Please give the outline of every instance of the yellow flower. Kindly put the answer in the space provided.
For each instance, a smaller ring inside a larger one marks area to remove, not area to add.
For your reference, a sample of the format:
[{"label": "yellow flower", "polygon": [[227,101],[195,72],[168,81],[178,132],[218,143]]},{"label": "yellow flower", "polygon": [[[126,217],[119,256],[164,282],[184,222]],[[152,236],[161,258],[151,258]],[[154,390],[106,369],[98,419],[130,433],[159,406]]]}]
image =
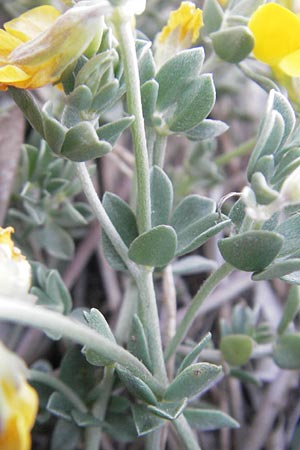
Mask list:
[{"label": "yellow flower", "polygon": [[224,6],[227,4],[228,0],[218,0],[221,5]]},{"label": "yellow flower", "polygon": [[16,355],[8,350],[0,342],[0,358],[1,362],[0,371],[0,446],[1,450],[30,450],[31,446],[31,438],[30,433],[35,421],[38,408],[38,397],[36,392],[27,382],[25,377],[26,373],[26,367],[23,361]]},{"label": "yellow flower", "polygon": [[65,68],[79,57],[84,51],[92,40],[100,25],[101,16],[103,12],[98,6],[90,4],[78,4],[62,15],[54,7],[45,5],[28,11],[17,18],[4,24],[4,30],[0,30],[0,89],[4,90],[9,86],[26,89],[31,88],[37,88],[58,81]]},{"label": "yellow flower", "polygon": [[199,39],[200,30],[203,25],[202,11],[198,8],[196,8],[194,3],[188,1],[184,1],[177,10],[171,12],[167,25],[162,30],[157,37],[156,42],[156,47],[155,58],[159,67],[168,59],[175,55],[182,50],[187,49]]},{"label": "yellow flower", "polygon": [[257,59],[266,63],[273,68],[278,68],[286,74],[290,76],[300,76],[300,19],[298,16],[282,6],[274,3],[268,3],[258,8],[252,16],[248,25],[254,36],[255,42],[253,53]]},{"label": "yellow flower", "polygon": [[11,226],[4,229],[0,227],[0,295],[12,297],[20,295],[27,294],[30,288],[31,282],[31,267],[24,255],[23,256],[18,248],[14,246],[11,236],[14,230]]}]

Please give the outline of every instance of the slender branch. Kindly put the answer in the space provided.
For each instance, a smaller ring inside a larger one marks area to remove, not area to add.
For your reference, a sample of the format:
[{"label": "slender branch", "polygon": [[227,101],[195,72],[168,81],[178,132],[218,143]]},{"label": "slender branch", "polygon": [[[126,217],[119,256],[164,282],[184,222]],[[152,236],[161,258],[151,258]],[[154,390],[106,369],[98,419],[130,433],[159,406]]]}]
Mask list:
[{"label": "slender branch", "polygon": [[135,375],[140,378],[158,395],[162,395],[164,390],[159,382],[155,379],[141,362],[130,353],[117,344],[102,336],[92,329],[85,325],[70,318],[39,306],[24,304],[21,299],[8,302],[7,297],[0,297],[0,319],[14,322],[57,333],[76,342],[87,346],[103,356],[116,362],[130,370]]},{"label": "slender branch", "polygon": [[[172,266],[168,265],[164,270],[163,275],[163,292],[164,306],[166,317],[165,324],[164,341],[164,345],[167,346],[172,339],[176,332],[176,315],[177,311],[176,296],[176,292],[173,275]],[[175,354],[173,357],[169,360],[168,364],[167,369],[169,380],[172,380],[174,371]]]},{"label": "slender branch", "polygon": [[48,386],[59,392],[65,396],[73,405],[76,409],[84,413],[88,412],[88,409],[85,404],[77,394],[71,389],[64,382],[57,378],[52,375],[47,374],[47,373],[36,370],[30,369],[28,373],[27,377],[29,381],[38,382]]},{"label": "slender branch", "polygon": [[151,229],[151,209],[150,186],[149,165],[147,147],[141,99],[139,72],[132,27],[129,19],[123,17],[117,8],[113,17],[123,61],[127,92],[127,102],[129,114],[134,115],[135,120],[131,127],[134,147],[137,184],[137,215],[140,234]]},{"label": "slender branch", "polygon": [[[98,400],[94,404],[92,410],[93,415],[101,422],[103,422],[105,418],[108,403],[110,398],[113,385],[114,381],[114,367],[106,367],[104,377],[99,386],[100,390],[100,394]],[[101,426],[97,427],[87,427],[85,435],[85,450],[99,450],[101,442],[102,432],[102,427]]]},{"label": "slender branch", "polygon": [[163,168],[165,156],[167,140],[167,137],[163,135],[157,135],[154,147],[153,160],[153,164]]},{"label": "slender branch", "polygon": [[212,292],[219,283],[222,280],[234,269],[229,263],[225,263],[218,268],[215,272],[211,274],[198,291],[191,303],[189,307],[178,328],[174,337],[168,346],[165,352],[165,360],[168,361],[171,356],[175,351],[177,347],[185,336],[191,324],[198,314],[200,307],[209,294]]},{"label": "slender branch", "polygon": [[172,422],[172,424],[175,428],[181,440],[184,445],[185,450],[201,450],[201,449],[196,439],[196,437],[190,426],[187,421],[183,414],[181,414],[176,420]]},{"label": "slender branch", "polygon": [[83,190],[94,212],[94,213],[103,229],[109,238],[115,249],[118,253],[128,268],[131,273],[135,275],[138,270],[136,266],[128,257],[128,250],[126,246],[112,223],[103,206],[95,190],[87,168],[85,163],[75,163],[75,165],[77,172],[82,184]]},{"label": "slender branch", "polygon": [[221,155],[215,159],[215,162],[219,167],[228,163],[233,159],[237,157],[240,157],[249,154],[252,150],[256,142],[256,138],[252,138],[250,139],[234,149],[230,152]]},{"label": "slender branch", "polygon": [[141,319],[144,326],[148,342],[150,355],[153,367],[153,373],[162,384],[166,386],[168,381],[167,378],[166,369],[164,361],[158,314],[155,294],[153,282],[153,273],[146,269],[141,271],[140,275],[136,279],[137,284],[140,296],[140,303],[139,303]]}]

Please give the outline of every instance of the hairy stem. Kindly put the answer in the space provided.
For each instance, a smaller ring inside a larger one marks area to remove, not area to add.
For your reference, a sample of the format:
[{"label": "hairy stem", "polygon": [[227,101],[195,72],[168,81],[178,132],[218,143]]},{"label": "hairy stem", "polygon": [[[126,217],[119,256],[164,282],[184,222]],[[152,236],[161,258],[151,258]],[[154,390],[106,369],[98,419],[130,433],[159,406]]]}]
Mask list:
[{"label": "hairy stem", "polygon": [[118,363],[131,371],[136,376],[142,379],[152,390],[157,395],[162,395],[164,390],[160,383],[154,378],[143,364],[130,353],[120,346],[99,334],[87,326],[70,318],[42,307],[23,303],[22,299],[8,302],[6,297],[0,297],[0,320],[6,320],[41,329],[57,333],[66,338],[91,348],[104,357]]},{"label": "hairy stem", "polygon": [[113,17],[121,52],[125,75],[128,111],[129,113],[135,116],[135,120],[131,126],[135,156],[135,164],[137,184],[137,217],[140,234],[151,229],[151,211],[150,184],[149,165],[145,129],[141,99],[139,71],[132,28],[130,20],[121,16],[122,15],[117,8]]},{"label": "hairy stem", "polygon": [[233,269],[233,268],[229,263],[225,263],[214,272],[208,278],[203,284],[193,299],[190,305],[177,330],[175,335],[168,346],[165,353],[165,360],[168,361],[169,359],[176,350],[177,347],[185,336],[189,328],[193,321],[198,315],[199,309],[202,304],[207,297],[215,288]]}]

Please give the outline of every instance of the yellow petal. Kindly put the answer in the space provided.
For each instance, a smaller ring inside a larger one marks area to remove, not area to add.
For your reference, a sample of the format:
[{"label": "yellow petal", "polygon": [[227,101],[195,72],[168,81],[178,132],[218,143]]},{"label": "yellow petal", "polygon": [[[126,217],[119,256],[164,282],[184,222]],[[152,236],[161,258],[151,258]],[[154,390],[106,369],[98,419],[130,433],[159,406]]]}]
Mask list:
[{"label": "yellow petal", "polygon": [[199,31],[202,25],[203,25],[202,12],[200,9],[196,8],[192,2],[186,1],[187,2],[182,2],[179,8],[171,13],[168,23],[163,29],[159,36],[159,41],[163,43],[168,37],[173,30],[179,29],[179,39],[180,41],[184,40],[188,33],[191,33],[191,43],[193,43],[198,39],[199,35]]},{"label": "yellow petal", "polygon": [[19,46],[22,42],[21,40],[11,35],[5,31],[1,29],[0,30],[0,58],[6,58],[15,48]]},{"label": "yellow petal", "polygon": [[4,24],[4,27],[7,32],[15,36],[25,42],[36,37],[42,32],[49,28],[53,23],[61,14],[57,9],[53,7],[48,5],[37,7],[28,11],[16,18]]},{"label": "yellow petal", "polygon": [[21,69],[13,65],[5,65],[7,66],[0,67],[0,83],[10,85],[16,85],[16,83],[21,82],[28,79],[29,77],[30,76]]},{"label": "yellow petal", "polygon": [[282,58],[300,48],[300,22],[298,17],[290,11],[280,5],[273,3],[269,3],[258,8],[251,18],[248,25],[254,36],[255,42],[253,53],[256,58],[272,66],[276,66]]},{"label": "yellow petal", "polygon": [[285,57],[280,61],[279,68],[286,74],[293,77],[300,77],[300,49],[292,53],[291,53]]}]

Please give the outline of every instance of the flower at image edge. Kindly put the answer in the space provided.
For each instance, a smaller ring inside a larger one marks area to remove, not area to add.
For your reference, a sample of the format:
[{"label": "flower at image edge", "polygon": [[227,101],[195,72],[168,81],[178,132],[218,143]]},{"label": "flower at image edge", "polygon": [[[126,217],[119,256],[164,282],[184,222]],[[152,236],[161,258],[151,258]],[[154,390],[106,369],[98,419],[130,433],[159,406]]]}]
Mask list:
[{"label": "flower at image edge", "polygon": [[31,282],[31,266],[18,248],[14,246],[14,242],[11,238],[11,234],[15,231],[11,226],[4,229],[0,227],[0,294],[9,297],[16,297],[22,295],[27,294],[30,288]]},{"label": "flower at image edge", "polygon": [[76,5],[62,15],[52,6],[46,5],[35,8],[4,24],[4,30],[0,30],[0,90],[4,90],[9,86],[25,89],[31,89],[40,87],[50,83],[54,83],[58,81],[63,71],[83,53],[99,29],[100,25],[101,11],[95,6]]},{"label": "flower at image edge", "polygon": [[296,77],[300,75],[300,19],[298,16],[282,6],[274,3],[268,3],[258,8],[251,17],[248,26],[254,36],[255,44],[253,51],[255,58],[269,65],[273,68],[278,68],[288,75]]},{"label": "flower at image edge", "polygon": [[0,341],[0,357],[1,361],[0,374],[0,446],[1,450],[31,450],[31,437],[30,433],[35,421],[36,416],[38,409],[38,396],[36,392],[27,382],[25,377],[26,371],[26,367],[22,360],[16,355],[4,347]]}]

